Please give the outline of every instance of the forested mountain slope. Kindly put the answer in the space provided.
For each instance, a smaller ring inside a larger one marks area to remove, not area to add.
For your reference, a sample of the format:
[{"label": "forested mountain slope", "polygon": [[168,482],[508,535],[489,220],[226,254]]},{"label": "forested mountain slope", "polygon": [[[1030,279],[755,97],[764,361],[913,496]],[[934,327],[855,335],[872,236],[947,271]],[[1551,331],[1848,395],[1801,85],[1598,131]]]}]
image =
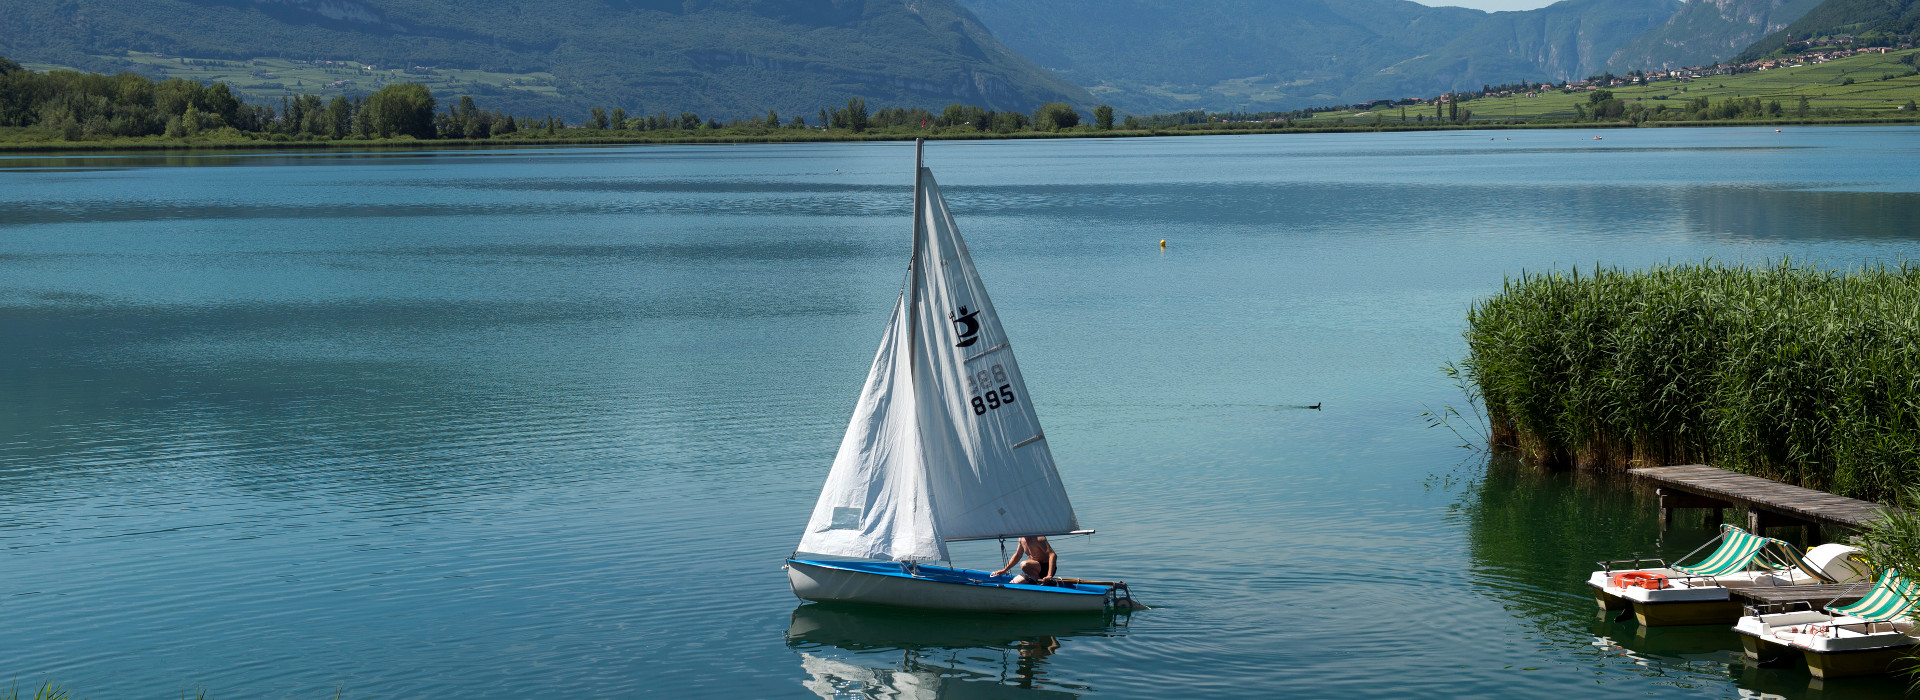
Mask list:
[{"label": "forested mountain slope", "polygon": [[1608,62],[1609,68],[1618,73],[1634,70],[1648,70],[1706,65],[1729,59],[1763,37],[1783,29],[1819,4],[1823,0],[1687,0],[1686,6],[1666,22],[1642,34],[1619,48]]},{"label": "forested mountain slope", "polygon": [[109,72],[138,67],[115,58],[132,51],[184,58],[338,60],[388,68],[417,66],[472,69],[508,74],[552,74],[541,90],[517,89],[513,82],[473,85],[484,106],[519,113],[555,112],[577,120],[591,106],[622,107],[636,113],[692,111],[721,118],[765,115],[768,110],[807,116],[856,96],[879,105],[939,107],[954,102],[1025,111],[1050,100],[1090,106],[1089,94],[1008,50],[953,0],[555,0],[539,3],[502,0],[70,0],[56,2],[0,1],[0,56]]},{"label": "forested mountain slope", "polygon": [[1680,0],[1569,0],[1533,11],[1489,13],[1454,7],[1431,7],[1404,0],[960,0],[1008,46],[1130,112],[1160,112],[1184,109],[1286,109],[1337,102],[1434,94],[1452,89],[1518,81],[1579,78],[1601,69],[1620,45],[1671,17],[1681,6]]},{"label": "forested mountain slope", "polygon": [[1563,0],[1551,6],[1530,11],[1491,13],[1419,58],[1359,78],[1344,96],[1354,99],[1434,94],[1443,90],[1521,81],[1560,81],[1583,78],[1602,72],[1619,46],[1670,18],[1681,6],[1677,0]]},{"label": "forested mountain slope", "polygon": [[1789,41],[1838,36],[1858,36],[1872,34],[1911,36],[1920,33],[1920,0],[1826,0],[1783,29],[1760,40],[1741,53],[1740,60],[1756,59],[1783,48]]}]

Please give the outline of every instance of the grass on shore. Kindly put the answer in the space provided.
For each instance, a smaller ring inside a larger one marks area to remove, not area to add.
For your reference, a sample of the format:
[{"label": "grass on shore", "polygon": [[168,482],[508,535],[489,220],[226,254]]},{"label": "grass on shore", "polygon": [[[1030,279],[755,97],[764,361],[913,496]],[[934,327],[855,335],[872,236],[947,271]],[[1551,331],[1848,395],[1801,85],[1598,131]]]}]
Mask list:
[{"label": "grass on shore", "polygon": [[1920,266],[1872,267],[1844,273],[1785,263],[1761,269],[1704,264],[1523,275],[1469,311],[1468,354],[1458,369],[1485,403],[1493,444],[1539,463],[1610,468],[1662,464],[1705,463],[1858,498],[1889,501],[1920,480],[1920,313]]}]

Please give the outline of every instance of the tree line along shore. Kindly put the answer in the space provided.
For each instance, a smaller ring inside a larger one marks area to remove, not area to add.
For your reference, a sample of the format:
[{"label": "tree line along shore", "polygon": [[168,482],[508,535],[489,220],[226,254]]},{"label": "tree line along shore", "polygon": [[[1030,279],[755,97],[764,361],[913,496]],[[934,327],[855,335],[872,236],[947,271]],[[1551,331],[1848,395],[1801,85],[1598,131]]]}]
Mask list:
[{"label": "tree line along shore", "polygon": [[39,73],[0,57],[0,150],[42,150],[524,145],[847,141],[908,139],[1061,138],[1515,128],[1816,124],[1895,124],[1920,122],[1911,99],[1895,111],[1810,107],[1807,98],[1786,102],[1741,96],[1704,96],[1666,102],[1602,90],[1583,94],[1572,115],[1542,114],[1501,119],[1473,113],[1474,100],[1457,99],[1434,105],[1431,116],[1376,106],[1364,115],[1321,108],[1261,114],[1191,112],[1117,118],[1111,106],[1098,106],[1088,118],[1067,104],[1049,103],[1028,114],[955,104],[940,110],[893,107],[870,110],[860,98],[807,115],[778,115],[723,122],[689,112],[630,114],[621,108],[596,108],[579,124],[554,115],[510,115],[481,108],[469,95],[443,102],[422,84],[397,83],[360,97],[302,95],[281,100],[279,105],[247,103],[222,83],[207,84],[176,78],[158,81],[136,74],[109,75],[59,70]]}]

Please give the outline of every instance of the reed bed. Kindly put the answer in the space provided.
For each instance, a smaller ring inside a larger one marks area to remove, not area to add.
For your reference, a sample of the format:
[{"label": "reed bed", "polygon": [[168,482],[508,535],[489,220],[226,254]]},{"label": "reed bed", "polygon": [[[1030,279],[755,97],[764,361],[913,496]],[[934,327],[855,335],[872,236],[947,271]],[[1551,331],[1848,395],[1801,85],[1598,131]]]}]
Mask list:
[{"label": "reed bed", "polygon": [[1507,281],[1501,293],[1475,305],[1469,313],[1468,354],[1458,369],[1485,404],[1491,445],[1544,465],[1604,468],[1705,463],[1849,496],[1889,502],[1920,481],[1920,267],[1908,264],[1835,271],[1785,262],[1760,268],[1706,264],[1669,265],[1631,271],[1618,269],[1527,274]]}]

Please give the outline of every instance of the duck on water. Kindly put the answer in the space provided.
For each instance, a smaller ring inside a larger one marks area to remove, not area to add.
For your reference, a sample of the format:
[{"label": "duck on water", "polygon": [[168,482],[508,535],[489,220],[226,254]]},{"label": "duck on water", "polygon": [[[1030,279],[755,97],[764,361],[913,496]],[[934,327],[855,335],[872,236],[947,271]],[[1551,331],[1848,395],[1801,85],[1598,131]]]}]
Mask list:
[{"label": "duck on water", "polygon": [[[924,142],[915,142],[916,176],[911,258],[902,295],[897,300],[847,430],[799,546],[784,565],[794,594],[804,600],[950,610],[1009,612],[1064,612],[1136,607],[1125,583],[1058,578],[1049,536],[1093,533],[1081,529],[1060,479],[1008,339],[930,170],[920,165]],[[948,542],[1015,538],[1023,543],[1006,569],[990,572],[933,564],[950,561]],[[1008,575],[1024,557],[1019,576]]]}]

